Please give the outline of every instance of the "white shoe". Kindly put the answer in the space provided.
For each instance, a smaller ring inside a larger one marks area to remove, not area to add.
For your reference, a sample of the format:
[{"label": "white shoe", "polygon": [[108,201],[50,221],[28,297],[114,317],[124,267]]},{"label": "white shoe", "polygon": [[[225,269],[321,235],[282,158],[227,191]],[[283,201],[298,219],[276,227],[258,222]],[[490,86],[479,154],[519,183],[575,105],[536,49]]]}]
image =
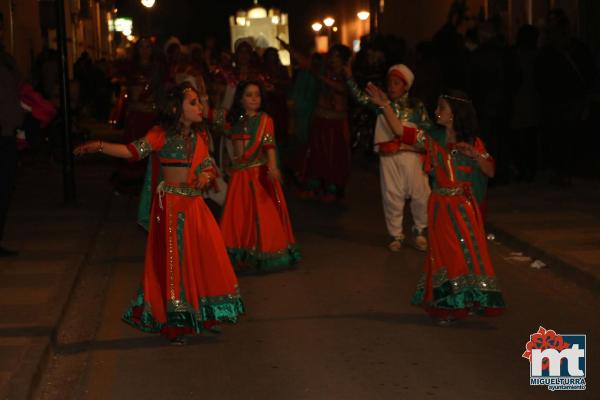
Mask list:
[{"label": "white shoe", "polygon": [[428,246],[428,242],[426,237],[422,235],[419,235],[415,237],[415,246],[417,250],[422,251],[427,251]]},{"label": "white shoe", "polygon": [[393,252],[398,252],[402,250],[402,247],[404,238],[395,238],[393,241],[388,244],[388,249]]}]

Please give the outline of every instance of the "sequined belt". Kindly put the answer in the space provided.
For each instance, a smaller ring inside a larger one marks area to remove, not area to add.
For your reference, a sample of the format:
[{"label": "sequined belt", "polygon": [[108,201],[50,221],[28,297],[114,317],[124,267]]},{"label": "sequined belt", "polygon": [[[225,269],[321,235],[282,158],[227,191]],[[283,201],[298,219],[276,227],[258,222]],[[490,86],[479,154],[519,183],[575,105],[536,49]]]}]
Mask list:
[{"label": "sequined belt", "polygon": [[240,170],[254,167],[261,166],[266,164],[266,160],[257,160],[259,161],[254,161],[246,163],[234,163],[231,168],[233,170]]},{"label": "sequined belt", "polygon": [[157,193],[161,196],[167,193],[184,196],[202,196],[203,194],[202,190],[198,189],[194,187],[186,186],[178,186],[174,184],[170,184],[163,181],[159,183],[157,189]]},{"label": "sequined belt", "polygon": [[465,190],[461,187],[437,187],[432,190],[432,192],[444,196],[456,196],[463,195],[465,194]]}]

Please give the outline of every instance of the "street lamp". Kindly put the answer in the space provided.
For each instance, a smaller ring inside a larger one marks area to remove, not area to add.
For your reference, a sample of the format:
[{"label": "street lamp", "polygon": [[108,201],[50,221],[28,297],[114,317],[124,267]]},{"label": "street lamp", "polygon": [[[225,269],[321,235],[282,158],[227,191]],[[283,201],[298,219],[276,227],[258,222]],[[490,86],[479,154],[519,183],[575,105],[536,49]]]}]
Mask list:
[{"label": "street lamp", "polygon": [[[357,13],[357,17],[359,20],[359,36],[362,36],[365,32],[369,33],[369,28],[367,23],[366,22],[370,17],[370,12],[365,10],[362,10]],[[359,44],[361,39],[357,39]]]},{"label": "street lamp", "polygon": [[326,17],[323,21],[323,22],[328,29],[327,28],[327,32],[328,42],[330,46],[332,42],[332,27],[335,23],[335,19],[331,17]]},{"label": "street lamp", "polygon": [[362,21],[366,21],[369,18],[370,14],[368,11],[364,11],[364,10],[357,13],[357,17]]},{"label": "street lamp", "polygon": [[155,4],[155,0],[140,0],[142,5],[149,11],[146,14],[146,32],[149,36],[150,34],[151,28],[150,13],[150,9],[152,9]]},{"label": "street lamp", "polygon": [[312,24],[311,27],[313,30],[314,31],[318,33],[319,32],[320,32],[323,26],[320,22],[316,22]]}]

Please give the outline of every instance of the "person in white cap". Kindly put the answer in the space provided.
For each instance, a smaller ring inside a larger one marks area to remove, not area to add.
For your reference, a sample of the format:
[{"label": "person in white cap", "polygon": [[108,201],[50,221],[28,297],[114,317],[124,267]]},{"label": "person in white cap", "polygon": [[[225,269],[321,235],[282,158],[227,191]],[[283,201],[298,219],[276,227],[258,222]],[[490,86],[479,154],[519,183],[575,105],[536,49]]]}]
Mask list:
[{"label": "person in white cap", "polygon": [[[388,246],[391,251],[400,251],[402,247],[405,237],[403,230],[403,220],[405,200],[410,197],[413,222],[414,244],[417,249],[423,251],[427,250],[427,240],[425,230],[427,226],[427,204],[430,192],[428,180],[422,168],[422,160],[419,153],[411,146],[404,145],[393,132],[385,118],[380,107],[377,112],[374,140],[375,150],[380,155],[380,175],[383,205],[387,229],[393,239]],[[418,99],[409,97],[408,93],[414,81],[414,74],[405,64],[398,64],[391,67],[387,74],[387,93],[390,100],[389,105],[401,121],[414,124],[420,128],[427,128],[432,124],[424,104]],[[359,89],[352,77],[351,69],[348,65],[346,69],[347,80],[353,97],[360,103],[364,105],[370,104],[367,95]]]}]

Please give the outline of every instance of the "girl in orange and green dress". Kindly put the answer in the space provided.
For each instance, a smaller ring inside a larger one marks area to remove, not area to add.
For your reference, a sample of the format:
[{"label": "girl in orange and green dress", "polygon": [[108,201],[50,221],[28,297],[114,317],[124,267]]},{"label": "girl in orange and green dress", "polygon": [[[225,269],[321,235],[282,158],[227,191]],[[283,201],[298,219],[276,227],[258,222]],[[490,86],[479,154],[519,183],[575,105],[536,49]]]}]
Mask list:
[{"label": "girl in orange and green dress", "polygon": [[174,88],[167,97],[161,113],[162,125],[152,127],[144,137],[126,145],[95,141],[86,142],[75,149],[75,155],[97,152],[124,159],[137,160],[152,156],[140,207],[139,222],[148,229],[144,270],[139,291],[123,318],[125,322],[145,332],[161,333],[176,343],[184,343],[186,335],[199,333],[205,330],[218,331],[218,325],[224,321],[235,322],[244,311],[237,280],[227,253],[220,230],[203,198],[203,192],[214,184],[217,172],[209,155],[207,134],[202,125],[202,106],[197,92],[190,84],[184,83]]},{"label": "girl in orange and green dress", "polygon": [[220,225],[227,250],[236,270],[240,272],[270,272],[292,267],[300,260],[300,255],[293,232],[286,201],[281,184],[281,174],[278,166],[273,119],[263,111],[264,93],[260,81],[244,81],[239,84],[236,90],[233,106],[227,117],[229,124],[227,135],[232,142],[233,156],[229,186],[223,214]]},{"label": "girl in orange and green dress", "polygon": [[436,113],[436,119],[443,129],[425,131],[409,123],[402,123],[395,115],[384,92],[372,85],[367,88],[371,101],[382,107],[385,117],[404,144],[412,145],[426,152],[424,167],[431,179],[432,189],[428,204],[429,230],[428,234],[429,248],[425,263],[424,274],[411,303],[423,307],[428,314],[443,324],[462,318],[472,313],[493,316],[501,314],[506,307],[488,251],[482,216],[478,205],[484,197],[487,179],[494,175],[495,167],[494,162],[478,135],[477,119],[471,100],[461,91],[450,91],[440,97]]}]

